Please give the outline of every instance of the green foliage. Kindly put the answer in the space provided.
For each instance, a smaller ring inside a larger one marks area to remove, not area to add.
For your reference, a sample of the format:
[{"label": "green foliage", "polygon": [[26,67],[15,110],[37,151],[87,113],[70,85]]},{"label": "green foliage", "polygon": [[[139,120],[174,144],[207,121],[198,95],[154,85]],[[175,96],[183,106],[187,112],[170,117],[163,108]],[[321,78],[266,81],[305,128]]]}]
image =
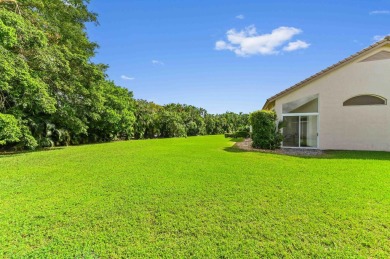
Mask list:
[{"label": "green foliage", "polygon": [[159,135],[158,115],[163,107],[156,104],[152,102],[148,102],[144,100],[137,100],[135,106],[136,104],[135,115],[136,119],[134,127],[134,134],[135,138],[140,139],[149,138],[153,138]]},{"label": "green foliage", "polygon": [[183,122],[182,118],[176,113],[171,111],[163,110],[162,111],[159,115],[158,121],[160,132],[161,137],[169,138],[170,137],[183,137],[187,136],[186,133],[186,129]]},{"label": "green foliage", "polygon": [[31,152],[12,155],[0,156],[0,257],[5,258],[361,258],[389,258],[390,212],[390,152],[332,152],[320,157],[306,158],[256,152],[241,152],[231,147],[234,143],[220,136],[202,136],[198,137],[108,143],[100,145],[87,145],[42,152]]},{"label": "green foliage", "polygon": [[17,42],[17,38],[16,29],[13,27],[7,26],[5,23],[4,25],[3,16],[1,21],[0,19],[0,44],[6,47],[13,47]]},{"label": "green foliage", "polygon": [[206,130],[207,134],[214,135],[214,134],[233,133],[239,131],[245,131],[249,130],[249,115],[241,113],[237,114],[232,112],[227,112],[223,114],[211,115],[213,114],[207,114],[205,118]]},{"label": "green foliage", "polygon": [[181,118],[182,123],[185,129],[185,135],[190,136],[204,135],[206,132],[204,120],[204,117],[207,112],[204,108],[198,108],[191,105],[181,104],[169,104],[164,106],[164,109],[174,113]]},{"label": "green foliage", "polygon": [[251,134],[247,131],[236,131],[238,132],[230,133],[226,133],[224,134],[225,138],[248,138],[250,135]]},{"label": "green foliage", "polygon": [[266,149],[274,149],[279,148],[282,140],[282,134],[280,133],[280,129],[277,124],[277,117],[275,111],[261,110],[251,113],[249,117],[250,123],[252,126],[252,133],[253,147],[257,148]]},{"label": "green foliage", "polygon": [[19,127],[17,119],[13,116],[8,114],[4,114],[0,113],[0,146],[3,145],[20,141],[20,139],[22,135],[20,127]]},{"label": "green foliage", "polygon": [[249,133],[248,131],[238,131],[236,132],[235,133],[235,138],[248,138],[250,134]]},{"label": "green foliage", "polygon": [[144,100],[137,100],[135,113],[136,119],[134,129],[135,127],[135,138],[139,139],[159,137],[186,136],[208,135],[221,134],[225,132],[242,131],[249,132],[248,114],[238,114],[230,112],[218,115],[208,114],[205,109],[196,107],[191,105],[179,104],[170,104],[163,106],[158,105],[152,102],[148,102]]},{"label": "green foliage", "polygon": [[38,144],[37,140],[33,137],[29,127],[25,126],[27,125],[23,125],[21,126],[22,136],[21,141],[22,142],[18,143],[17,147],[23,149],[23,148],[31,150],[35,149],[38,145]]},{"label": "green foliage", "polygon": [[88,131],[90,142],[98,142],[109,141],[117,139],[130,139],[134,132],[135,115],[134,114],[135,105],[132,93],[126,89],[115,86],[112,82],[104,82],[105,85],[103,89],[103,96],[104,100],[102,102],[103,105],[96,114],[96,118],[92,118]]},{"label": "green foliage", "polygon": [[115,139],[128,139],[133,135],[134,116],[134,102],[132,93],[107,81],[105,73],[107,66],[100,64],[95,64],[90,61],[94,55],[97,45],[89,41],[85,29],[85,22],[96,22],[96,15],[88,11],[87,6],[88,1],[78,0],[22,0],[18,1],[0,1],[0,55],[2,59],[0,63],[0,112],[13,115],[17,120],[24,133],[16,145],[28,148],[33,148],[37,145],[44,147],[58,145],[76,144],[107,141]]}]

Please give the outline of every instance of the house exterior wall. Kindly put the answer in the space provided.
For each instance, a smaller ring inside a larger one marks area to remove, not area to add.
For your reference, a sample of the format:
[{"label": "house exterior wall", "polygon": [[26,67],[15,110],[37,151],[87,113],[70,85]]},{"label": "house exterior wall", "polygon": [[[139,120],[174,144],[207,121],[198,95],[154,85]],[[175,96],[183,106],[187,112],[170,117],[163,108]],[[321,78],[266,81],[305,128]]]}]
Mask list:
[{"label": "house exterior wall", "polygon": [[[323,149],[358,150],[373,150],[390,151],[390,59],[362,62],[358,62],[374,54],[383,50],[390,51],[390,47],[388,45],[367,53],[351,63],[346,64],[335,70],[317,79],[298,89],[276,99],[274,108],[279,118],[282,119],[282,104],[296,100],[310,95],[319,94],[319,144],[318,148]],[[388,100],[388,105],[343,106],[343,101],[360,94],[373,94],[382,96]]]}]

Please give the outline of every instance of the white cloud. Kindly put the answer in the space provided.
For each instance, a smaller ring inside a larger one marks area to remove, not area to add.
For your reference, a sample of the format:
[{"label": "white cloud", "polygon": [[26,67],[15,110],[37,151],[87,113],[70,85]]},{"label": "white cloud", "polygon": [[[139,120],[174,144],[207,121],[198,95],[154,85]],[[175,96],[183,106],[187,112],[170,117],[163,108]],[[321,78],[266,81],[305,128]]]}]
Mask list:
[{"label": "white cloud", "polygon": [[372,11],[368,14],[373,15],[375,15],[386,14],[384,15],[388,14],[386,15],[390,14],[390,10],[375,10],[373,11]]},{"label": "white cloud", "polygon": [[234,18],[240,19],[241,19],[241,20],[245,18],[246,17],[242,14],[238,15]]},{"label": "white cloud", "polygon": [[384,39],[385,37],[390,36],[390,34],[386,34],[388,35],[377,35],[373,36],[372,40],[375,41],[380,41]]},{"label": "white cloud", "polygon": [[[301,33],[301,30],[293,27],[281,27],[274,29],[270,34],[258,34],[254,25],[251,25],[240,31],[233,29],[226,32],[227,41],[220,40],[216,42],[215,47],[216,50],[228,50],[233,51],[236,55],[240,56],[263,55],[268,55],[277,54],[283,51],[291,51],[302,48],[307,48],[310,44],[300,40],[293,42],[289,42],[294,36]],[[283,48],[279,48],[287,43],[289,44]]]},{"label": "white cloud", "polygon": [[157,65],[165,65],[162,61],[156,60],[152,60],[152,64]]},{"label": "white cloud", "polygon": [[135,78],[134,77],[130,77],[125,75],[123,75],[122,74],[121,79],[126,80],[134,80]]},{"label": "white cloud", "polygon": [[303,41],[299,40],[298,40],[294,42],[289,42],[288,45],[283,48],[284,51],[289,51],[287,52],[294,51],[300,49],[304,49],[309,47],[311,45]]},{"label": "white cloud", "polygon": [[220,40],[221,41],[217,41],[216,44],[215,49],[218,50],[229,50],[234,51],[235,49],[235,47],[231,46],[233,45],[228,44],[224,41]]},{"label": "white cloud", "polygon": [[373,36],[372,40],[373,38],[373,41],[379,41],[384,39],[386,37],[383,35],[377,35]]}]

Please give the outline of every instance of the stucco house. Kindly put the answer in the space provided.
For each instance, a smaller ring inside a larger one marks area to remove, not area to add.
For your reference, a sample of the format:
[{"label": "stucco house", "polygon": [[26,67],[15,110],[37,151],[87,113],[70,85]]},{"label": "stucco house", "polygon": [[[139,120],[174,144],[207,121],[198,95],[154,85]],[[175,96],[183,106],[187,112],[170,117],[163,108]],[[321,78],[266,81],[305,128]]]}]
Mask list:
[{"label": "stucco house", "polygon": [[367,150],[390,151],[390,107],[388,103],[390,96],[390,35],[384,39],[298,83],[291,87],[269,98],[262,109],[275,110],[279,119],[285,120],[285,126],[282,130],[284,137],[282,147],[330,149],[341,150]]}]

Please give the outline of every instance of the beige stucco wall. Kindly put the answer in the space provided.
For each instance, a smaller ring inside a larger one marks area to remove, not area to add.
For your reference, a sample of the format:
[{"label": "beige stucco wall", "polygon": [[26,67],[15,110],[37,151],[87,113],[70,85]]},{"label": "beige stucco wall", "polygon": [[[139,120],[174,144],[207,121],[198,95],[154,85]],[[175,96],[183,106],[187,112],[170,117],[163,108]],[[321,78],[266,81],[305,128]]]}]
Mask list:
[{"label": "beige stucco wall", "polygon": [[[282,104],[296,100],[310,95],[319,94],[319,149],[369,150],[375,150],[390,151],[390,59],[364,62],[358,62],[382,50],[390,51],[390,45],[367,53],[351,63],[344,65],[337,69],[288,94],[277,99],[275,103],[275,110],[279,118],[282,118]],[[388,101],[388,105],[356,106],[343,106],[343,102],[352,97],[361,94],[375,94],[385,97]]]}]

